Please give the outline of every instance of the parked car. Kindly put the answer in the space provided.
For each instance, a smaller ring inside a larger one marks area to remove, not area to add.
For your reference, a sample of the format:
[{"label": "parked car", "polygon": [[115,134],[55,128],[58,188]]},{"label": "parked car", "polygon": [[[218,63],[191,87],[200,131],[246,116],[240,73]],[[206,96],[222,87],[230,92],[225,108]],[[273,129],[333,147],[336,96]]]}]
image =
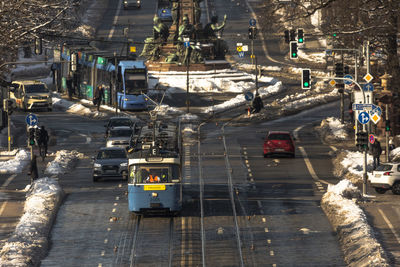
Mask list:
[{"label": "parked car", "polygon": [[18,81],[13,81],[10,90],[10,98],[15,102],[17,107],[25,111],[39,108],[44,109],[51,111],[52,109],[52,98],[50,92],[47,87],[43,82],[32,80],[22,80]]},{"label": "parked car", "polygon": [[93,163],[93,180],[95,183],[99,179],[103,177],[121,177],[125,180],[129,179],[128,178],[128,160],[126,150],[122,148],[116,147],[112,147],[108,148],[104,147],[99,150],[96,157],[93,158],[94,162]]},{"label": "parked car", "polygon": [[270,155],[288,155],[292,157],[295,157],[295,148],[294,139],[290,133],[291,132],[283,131],[269,131],[266,136],[263,147],[263,151],[264,157],[266,157]]},{"label": "parked car", "polygon": [[141,0],[124,0],[123,3],[123,5],[124,9],[133,8],[140,8],[141,6]]},{"label": "parked car", "polygon": [[110,129],[109,134],[106,140],[106,147],[119,147],[127,149],[129,147],[130,143],[133,133],[134,133],[132,128],[128,126],[119,126]]},{"label": "parked car", "polygon": [[374,187],[375,191],[380,194],[384,194],[387,190],[392,190],[393,194],[400,194],[400,163],[385,163],[378,166],[372,173],[369,177],[370,186]]},{"label": "parked car", "polygon": [[138,128],[138,121],[135,121],[133,120],[129,117],[111,117],[108,122],[108,123],[103,126],[106,128],[105,135],[106,139],[107,138],[110,130],[111,129],[115,127],[123,126],[127,126],[133,128]]}]

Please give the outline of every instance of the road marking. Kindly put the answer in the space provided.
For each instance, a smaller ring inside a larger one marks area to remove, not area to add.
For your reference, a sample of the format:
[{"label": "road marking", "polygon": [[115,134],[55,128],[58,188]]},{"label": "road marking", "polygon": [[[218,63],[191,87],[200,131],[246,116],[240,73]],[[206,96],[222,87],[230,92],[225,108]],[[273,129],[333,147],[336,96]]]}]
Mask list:
[{"label": "road marking", "polygon": [[248,177],[252,177],[253,176],[251,172],[247,174],[250,176]]},{"label": "road marking", "polygon": [[105,255],[105,251],[103,251],[105,250],[101,251],[101,256],[104,256]]},{"label": "road marking", "polygon": [[260,210],[261,209],[262,209],[261,201],[259,200],[257,200],[257,204]]},{"label": "road marking", "polygon": [[4,211],[6,206],[8,203],[8,201],[7,201],[3,202],[3,203],[0,208],[0,217],[1,217]]},{"label": "road marking", "polygon": [[181,246],[181,266],[185,266],[186,256],[185,252],[186,246],[186,240],[185,238],[186,234],[185,221],[185,217],[181,217],[181,233],[182,237]]},{"label": "road marking", "polygon": [[266,232],[269,232],[269,229],[268,228],[264,228],[265,233]]},{"label": "road marking", "polygon": [[108,243],[108,239],[105,239],[104,242],[104,244],[107,244]]},{"label": "road marking", "polygon": [[378,210],[381,215],[385,221],[386,223],[389,227],[391,231],[397,240],[397,241],[400,245],[400,238],[397,234],[393,226],[382,210],[379,207]]},{"label": "road marking", "polygon": [[298,134],[299,130],[300,130],[305,126],[304,125],[297,127],[293,132],[293,136],[298,140],[296,141],[300,141]]},{"label": "road marking", "polygon": [[271,239],[267,239],[267,243],[270,244],[271,244]]},{"label": "road marking", "polygon": [[336,147],[332,146],[329,147],[335,152],[338,150]]},{"label": "road marking", "polygon": [[115,207],[112,211],[114,214],[116,211]]},{"label": "road marking", "polygon": [[113,25],[108,36],[108,39],[111,39],[113,36],[115,30],[115,26],[118,20],[118,19],[121,9],[122,4],[122,0],[119,0],[118,4],[118,8],[117,9],[116,14],[113,21]]},{"label": "road marking", "polygon": [[107,228],[108,233],[110,230],[111,232],[111,228]]},{"label": "road marking", "polygon": [[299,145],[299,149],[301,152],[307,168],[310,174],[314,180],[319,181],[326,184],[330,184],[330,183],[324,180],[320,179],[319,178],[315,172],[306,152],[304,148],[300,146]]},{"label": "road marking", "polygon": [[13,174],[8,178],[7,179],[4,183],[3,183],[1,187],[4,188],[8,186],[17,175],[18,174]]},{"label": "road marking", "polygon": [[119,200],[120,197],[118,196],[117,195],[116,200]]},{"label": "road marking", "polygon": [[263,220],[261,221],[265,223],[266,222],[266,218],[264,216],[262,219]]},{"label": "road marking", "polygon": [[98,267],[102,267],[102,263],[100,263],[99,262]]},{"label": "road marking", "polygon": [[270,256],[274,256],[274,251],[272,249],[270,252]]},{"label": "road marking", "polygon": [[114,203],[114,206],[117,206],[118,204],[119,203]]}]

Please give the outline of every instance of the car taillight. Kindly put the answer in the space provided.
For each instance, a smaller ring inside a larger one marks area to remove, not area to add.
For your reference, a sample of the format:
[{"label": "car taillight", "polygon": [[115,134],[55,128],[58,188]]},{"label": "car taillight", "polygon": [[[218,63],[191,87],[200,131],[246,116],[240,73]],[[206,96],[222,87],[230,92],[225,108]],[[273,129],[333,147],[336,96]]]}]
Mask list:
[{"label": "car taillight", "polygon": [[391,175],[392,172],[388,171],[390,172],[384,172],[383,175]]}]

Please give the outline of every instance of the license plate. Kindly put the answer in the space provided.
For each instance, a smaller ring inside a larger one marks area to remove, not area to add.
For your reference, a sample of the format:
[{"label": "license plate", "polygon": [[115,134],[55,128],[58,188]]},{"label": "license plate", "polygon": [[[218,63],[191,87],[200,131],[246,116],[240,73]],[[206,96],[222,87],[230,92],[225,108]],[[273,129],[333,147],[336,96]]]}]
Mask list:
[{"label": "license plate", "polygon": [[280,152],[286,151],[283,149],[275,149],[275,151]]},{"label": "license plate", "polygon": [[162,190],[166,190],[166,186],[164,185],[144,185],[144,191]]},{"label": "license plate", "polygon": [[381,174],[375,174],[374,176],[377,178],[381,177]]}]

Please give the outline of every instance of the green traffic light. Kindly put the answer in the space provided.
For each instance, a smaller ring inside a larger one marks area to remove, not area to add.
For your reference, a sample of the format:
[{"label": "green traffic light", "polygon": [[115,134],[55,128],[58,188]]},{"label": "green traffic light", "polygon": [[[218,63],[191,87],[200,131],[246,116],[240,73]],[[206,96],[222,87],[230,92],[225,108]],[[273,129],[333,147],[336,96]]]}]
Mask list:
[{"label": "green traffic light", "polygon": [[303,43],[303,39],[301,37],[298,41],[299,43]]},{"label": "green traffic light", "polygon": [[336,37],[338,35],[335,33],[334,32],[333,37]]},{"label": "green traffic light", "polygon": [[292,53],[292,57],[297,57],[297,54],[296,53]]},{"label": "green traffic light", "polygon": [[309,85],[309,83],[308,82],[304,82],[304,87],[308,87]]}]

